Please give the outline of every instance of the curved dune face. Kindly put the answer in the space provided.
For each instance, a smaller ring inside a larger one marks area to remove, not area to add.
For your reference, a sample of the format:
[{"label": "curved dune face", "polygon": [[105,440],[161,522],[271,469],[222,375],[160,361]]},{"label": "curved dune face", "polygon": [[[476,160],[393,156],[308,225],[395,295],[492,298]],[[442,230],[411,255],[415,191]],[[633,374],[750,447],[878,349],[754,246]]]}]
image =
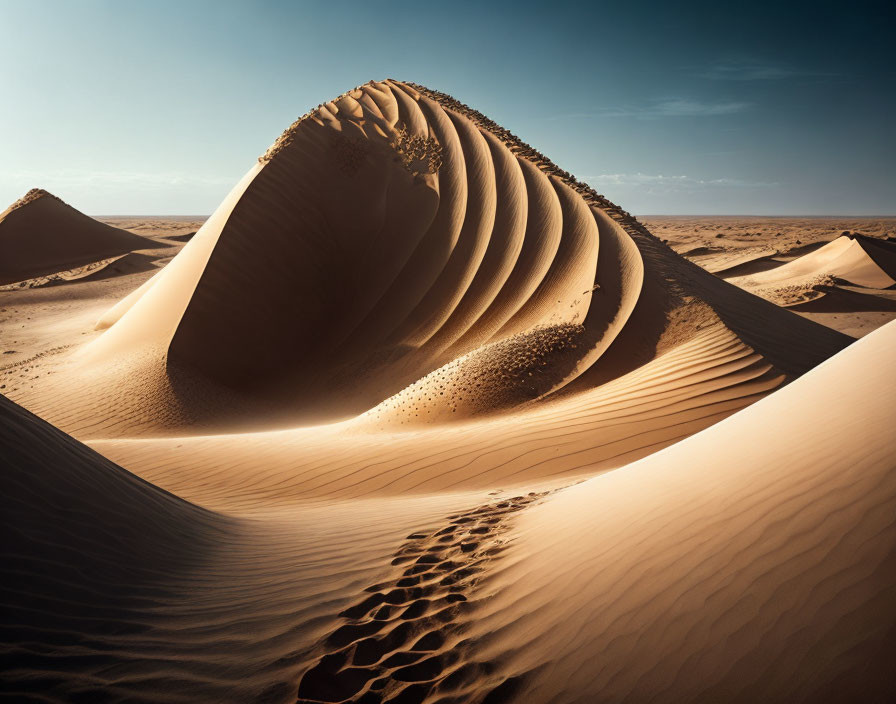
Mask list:
[{"label": "curved dune face", "polygon": [[[173,338],[168,363],[185,365],[222,384],[255,394],[287,397],[290,404],[337,416],[357,415],[445,363],[495,339],[512,340],[510,357],[531,356],[555,373],[558,355],[567,369],[583,353],[568,355],[589,313],[601,239],[591,209],[575,191],[514,154],[498,138],[407,85],[391,82],[368,84],[319,109],[289,129],[263,159],[265,163],[231,213]],[[500,352],[501,359],[488,362],[488,351],[476,357],[482,365],[505,368],[507,351]],[[559,380],[554,374],[530,393],[543,393]],[[542,338],[563,338],[565,346],[541,344]]]},{"label": "curved dune face", "polygon": [[739,276],[727,276],[726,280],[782,306],[795,307],[802,311],[832,309],[836,310],[842,306],[873,306],[874,296],[878,291],[896,286],[896,247],[890,242],[860,236],[843,235],[785,264],[769,269]]},{"label": "curved dune face", "polygon": [[[218,210],[167,268],[104,315],[97,327],[110,329],[81,352],[95,380],[119,369],[115,383],[96,381],[94,389],[72,391],[66,417],[41,409],[74,433],[83,425],[72,408],[99,402],[119,407],[115,428],[89,420],[90,432],[109,437],[194,427],[258,428],[274,422],[284,426],[362,417],[380,427],[443,423],[571,397],[624,376],[715,325],[723,324],[779,372],[796,376],[844,346],[848,340],[771,306],[689,264],[653,237],[636,220],[484,116],[449,97],[416,85],[389,80],[369,83],[317,108],[292,125],[237,185]],[[127,405],[139,396],[140,408]]]}]

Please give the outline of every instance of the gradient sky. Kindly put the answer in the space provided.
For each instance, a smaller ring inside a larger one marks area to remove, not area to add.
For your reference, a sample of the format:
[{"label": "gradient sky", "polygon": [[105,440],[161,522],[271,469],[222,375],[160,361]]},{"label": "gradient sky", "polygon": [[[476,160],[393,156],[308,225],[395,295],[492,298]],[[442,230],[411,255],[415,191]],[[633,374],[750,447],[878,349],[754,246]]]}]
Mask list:
[{"label": "gradient sky", "polygon": [[288,123],[312,107],[370,79],[390,77],[414,81],[448,93],[483,112],[624,207],[636,214],[896,214],[896,60],[893,11],[888,3],[764,2],[625,2],[361,2],[58,0],[0,0],[0,209],[37,185],[91,214],[208,214]]}]

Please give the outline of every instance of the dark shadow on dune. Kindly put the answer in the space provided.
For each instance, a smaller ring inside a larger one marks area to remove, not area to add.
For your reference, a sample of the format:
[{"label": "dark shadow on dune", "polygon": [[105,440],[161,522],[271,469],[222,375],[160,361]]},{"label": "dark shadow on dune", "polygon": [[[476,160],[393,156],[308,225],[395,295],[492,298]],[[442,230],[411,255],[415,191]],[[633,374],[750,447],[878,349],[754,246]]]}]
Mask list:
[{"label": "dark shadow on dune", "polygon": [[715,275],[723,279],[752,275],[775,269],[787,263],[788,262],[775,259],[771,257],[762,257],[755,260],[720,270],[715,272]]},{"label": "dark shadow on dune", "polygon": [[807,313],[832,313],[889,312],[896,311],[896,298],[887,296],[876,295],[880,292],[873,289],[860,289],[856,287],[845,288],[837,286],[833,287],[821,287],[825,295],[810,301],[790,306],[789,309]]},{"label": "dark shadow on dune", "polygon": [[896,278],[896,243],[885,240],[878,239],[860,235],[855,235],[854,238],[859,244],[865,252],[886,274],[892,278]]},{"label": "dark shadow on dune", "polygon": [[19,693],[35,692],[67,699],[77,690],[86,702],[114,699],[92,674],[129,657],[117,652],[114,644],[122,638],[152,631],[152,606],[165,603],[174,593],[172,576],[195,570],[233,529],[232,521],[187,502],[135,476],[0,395],[0,453],[3,469],[0,478],[0,520],[3,537],[0,603],[3,613],[0,665],[4,673],[2,691]]}]

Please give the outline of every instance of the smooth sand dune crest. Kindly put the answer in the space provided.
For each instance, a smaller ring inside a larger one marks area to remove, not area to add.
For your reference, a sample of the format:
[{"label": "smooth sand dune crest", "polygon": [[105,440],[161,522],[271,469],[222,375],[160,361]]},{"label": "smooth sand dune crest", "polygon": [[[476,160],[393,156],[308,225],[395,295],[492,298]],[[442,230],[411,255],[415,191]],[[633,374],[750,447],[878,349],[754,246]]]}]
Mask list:
[{"label": "smooth sand dune crest", "polygon": [[171,264],[100,318],[101,336],[77,352],[78,366],[16,399],[79,438],[182,435],[312,425],[354,418],[375,409],[380,428],[464,421],[590,391],[652,362],[701,330],[722,323],[786,378],[796,377],[848,343],[850,339],[796,317],[715,278],[675,254],[626,213],[481,114],[443,94],[413,84],[391,81],[369,83],[317,108],[291,126],[249,172]]},{"label": "smooth sand dune crest", "polygon": [[122,350],[155,346],[172,335],[183,312],[181,305],[188,299],[215,245],[215,228],[229,216],[234,204],[258,169],[254,167],[232,190],[219,207],[169,265],[116,305],[98,321],[97,326],[102,329],[110,327],[126,313],[136,307],[135,315],[141,320],[141,325],[128,328],[124,326],[115,327],[81,352],[82,357],[100,362],[115,358]]},{"label": "smooth sand dune crest", "polygon": [[87,216],[42,189],[33,189],[0,214],[0,285],[11,284],[66,271],[138,250],[158,248],[164,246],[154,241],[102,223]]}]

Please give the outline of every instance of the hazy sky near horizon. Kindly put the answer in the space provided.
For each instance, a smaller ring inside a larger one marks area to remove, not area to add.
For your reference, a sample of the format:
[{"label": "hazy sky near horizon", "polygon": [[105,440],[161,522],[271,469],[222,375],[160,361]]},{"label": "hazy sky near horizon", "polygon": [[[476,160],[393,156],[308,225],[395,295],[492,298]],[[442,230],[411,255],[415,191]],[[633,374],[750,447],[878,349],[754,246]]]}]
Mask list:
[{"label": "hazy sky near horizon", "polygon": [[286,126],[312,107],[370,79],[390,77],[417,82],[448,93],[488,115],[626,209],[636,214],[896,214],[896,57],[893,50],[893,13],[888,3],[774,2],[689,2],[336,2],[192,0],[0,0],[0,210],[33,187],[44,187],[89,214],[208,214]]}]

